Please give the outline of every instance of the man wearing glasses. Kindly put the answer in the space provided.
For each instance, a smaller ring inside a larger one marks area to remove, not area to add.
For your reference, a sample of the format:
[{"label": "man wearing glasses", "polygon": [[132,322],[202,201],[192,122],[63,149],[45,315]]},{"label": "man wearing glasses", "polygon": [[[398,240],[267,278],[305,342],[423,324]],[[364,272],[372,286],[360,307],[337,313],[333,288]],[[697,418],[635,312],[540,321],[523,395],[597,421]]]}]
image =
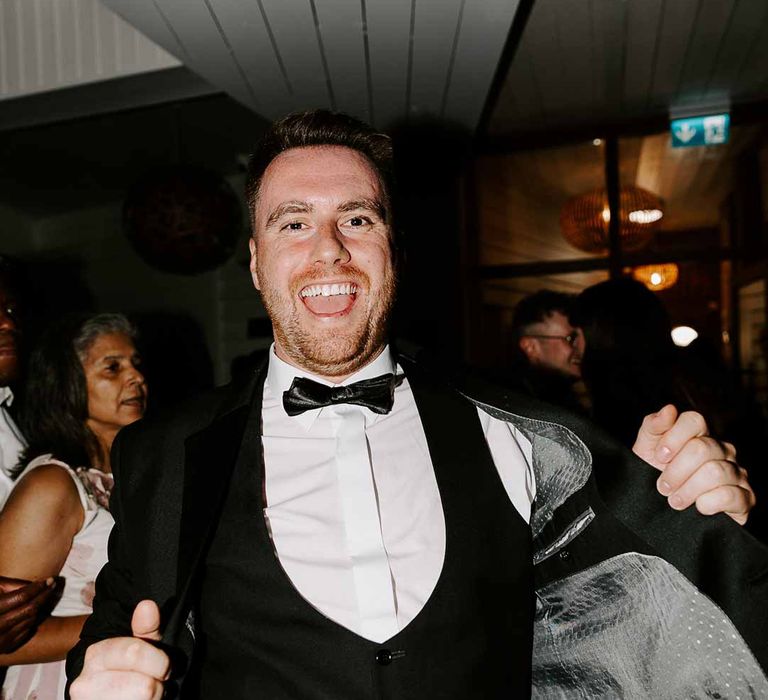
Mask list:
[{"label": "man wearing glasses", "polygon": [[583,403],[579,397],[583,392],[576,392],[581,375],[581,365],[585,344],[581,330],[571,325],[568,314],[574,299],[573,295],[547,290],[541,290],[521,300],[515,309],[512,325],[516,359],[511,376],[515,387],[543,400],[566,407],[577,412],[583,410]]}]

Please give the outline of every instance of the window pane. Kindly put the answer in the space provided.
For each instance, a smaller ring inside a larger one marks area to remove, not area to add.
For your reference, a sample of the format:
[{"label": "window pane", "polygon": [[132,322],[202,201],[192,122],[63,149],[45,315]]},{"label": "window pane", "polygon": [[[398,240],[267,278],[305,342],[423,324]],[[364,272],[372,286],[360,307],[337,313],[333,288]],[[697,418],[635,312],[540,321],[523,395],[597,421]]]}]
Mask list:
[{"label": "window pane", "polygon": [[768,350],[768,339],[766,327],[766,280],[758,280],[739,289],[740,342],[739,342],[741,366],[746,386],[764,405],[768,405],[768,369],[766,365]]},{"label": "window pane", "polygon": [[539,290],[546,289],[575,294],[589,286],[608,279],[608,273],[604,271],[547,275],[483,281],[481,287],[481,306],[480,317],[474,325],[474,332],[471,345],[471,362],[477,366],[499,369],[508,366],[513,357],[514,343],[511,334],[512,319],[515,306],[522,298]]},{"label": "window pane", "polygon": [[[669,131],[647,136],[620,139],[619,146],[621,189],[641,188],[660,198],[662,214],[658,229],[639,252],[649,254],[659,265],[646,265],[644,270],[625,269],[628,274],[642,275],[647,286],[660,294],[675,324],[691,326],[727,358],[729,354],[728,320],[732,312],[730,308],[730,277],[723,272],[726,264],[716,261],[678,261],[681,254],[709,252],[732,245],[743,250],[753,249],[761,228],[759,144],[761,126],[738,126],[731,129],[729,144],[672,149]],[[650,276],[661,271],[661,263],[676,263],[675,283],[661,287],[650,282]]]},{"label": "window pane", "polygon": [[649,248],[662,250],[676,244],[676,232],[718,230],[727,214],[727,205],[739,183],[740,175],[755,147],[760,131],[760,126],[738,126],[732,128],[729,144],[672,149],[669,131],[644,137],[620,139],[621,186],[637,186],[658,195],[663,201],[661,225],[661,233]]},{"label": "window pane", "polygon": [[595,256],[594,252],[580,250],[566,240],[561,232],[560,217],[563,206],[573,197],[604,187],[603,144],[594,145],[591,141],[565,147],[527,151],[506,155],[482,156],[475,162],[475,179],[477,188],[479,259],[481,265],[490,265],[576,259]]}]

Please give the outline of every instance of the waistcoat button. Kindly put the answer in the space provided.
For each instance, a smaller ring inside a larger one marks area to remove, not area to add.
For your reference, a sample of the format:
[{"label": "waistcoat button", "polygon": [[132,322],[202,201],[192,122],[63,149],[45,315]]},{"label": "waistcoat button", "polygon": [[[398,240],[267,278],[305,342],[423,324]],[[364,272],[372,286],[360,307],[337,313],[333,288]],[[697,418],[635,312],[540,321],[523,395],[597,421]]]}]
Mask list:
[{"label": "waistcoat button", "polygon": [[392,653],[387,649],[381,649],[376,653],[375,658],[376,662],[380,665],[384,666],[389,665],[392,661]]}]

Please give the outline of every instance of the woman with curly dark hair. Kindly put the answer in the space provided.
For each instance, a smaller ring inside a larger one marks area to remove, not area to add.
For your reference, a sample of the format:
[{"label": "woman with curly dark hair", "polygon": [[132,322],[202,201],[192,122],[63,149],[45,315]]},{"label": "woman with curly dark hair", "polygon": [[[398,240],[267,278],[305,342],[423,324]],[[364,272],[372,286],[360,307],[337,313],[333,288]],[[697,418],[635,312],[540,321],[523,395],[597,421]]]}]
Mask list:
[{"label": "woman with curly dark hair", "polygon": [[28,443],[10,496],[0,516],[0,574],[28,581],[60,576],[63,580],[62,595],[49,617],[42,622],[33,638],[11,653],[0,656],[0,665],[10,666],[3,688],[3,700],[19,700],[33,697],[43,700],[62,698],[65,683],[64,656],[77,640],[84,620],[91,611],[94,578],[107,559],[106,544],[113,520],[107,508],[112,484],[109,450],[119,429],[143,416],[146,400],[146,388],[134,342],[135,330],[125,317],[116,313],[66,318],[48,331],[30,359],[21,424]]}]

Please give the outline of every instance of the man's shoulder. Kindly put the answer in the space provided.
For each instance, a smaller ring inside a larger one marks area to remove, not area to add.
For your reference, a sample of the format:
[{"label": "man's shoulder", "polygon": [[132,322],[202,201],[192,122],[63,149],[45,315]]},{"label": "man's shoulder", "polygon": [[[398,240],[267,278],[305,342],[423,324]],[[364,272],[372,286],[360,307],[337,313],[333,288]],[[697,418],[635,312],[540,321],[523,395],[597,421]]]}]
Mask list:
[{"label": "man's shoulder", "polygon": [[398,354],[398,359],[407,375],[416,372],[434,382],[441,383],[473,403],[480,409],[500,417],[504,414],[508,414],[510,418],[516,416],[564,425],[577,432],[582,432],[590,427],[589,422],[582,417],[567,409],[536,398],[516,388],[509,383],[500,383],[486,373],[471,367],[432,354],[426,351],[412,351]]}]

